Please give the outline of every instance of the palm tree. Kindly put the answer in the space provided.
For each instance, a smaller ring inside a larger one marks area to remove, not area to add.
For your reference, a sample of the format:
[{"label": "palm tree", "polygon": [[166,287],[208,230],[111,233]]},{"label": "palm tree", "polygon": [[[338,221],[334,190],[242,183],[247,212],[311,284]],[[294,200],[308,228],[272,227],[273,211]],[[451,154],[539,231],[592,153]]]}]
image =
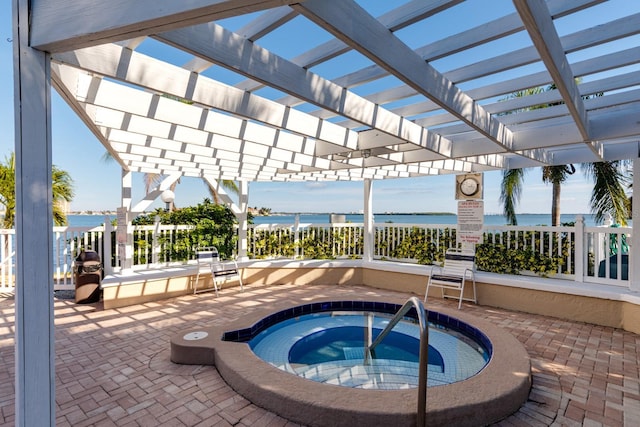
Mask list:
[{"label": "palm tree", "polygon": [[[629,203],[625,191],[628,179],[623,173],[624,161],[610,161],[582,164],[581,167],[586,176],[593,179],[594,185],[590,199],[591,209],[596,221],[601,222],[608,213],[617,224],[626,225],[628,216]],[[521,169],[503,170],[500,201],[503,205],[503,212],[509,225],[517,225],[515,207],[520,198],[525,170]],[[575,167],[571,165],[560,165],[542,167],[543,182],[553,184],[552,203],[552,226],[560,225],[560,194],[561,184],[565,182],[569,175],[575,173]]]},{"label": "palm tree", "polygon": [[[5,209],[5,215],[2,221],[2,227],[9,229],[13,228],[15,224],[15,205],[16,201],[15,184],[15,154],[12,152],[0,166],[0,204],[4,205]],[[67,224],[67,218],[64,209],[65,202],[70,202],[73,198],[74,194],[73,187],[73,182],[69,174],[53,165],[52,172],[53,221],[55,225],[60,226]]]},{"label": "palm tree", "polygon": [[500,201],[503,206],[503,212],[509,225],[517,225],[516,209],[516,205],[519,201],[521,196],[524,177],[524,169],[517,168],[519,169],[509,169],[503,170],[503,177],[501,187]]},{"label": "palm tree", "polygon": [[[628,200],[625,194],[624,189],[628,179],[621,170],[627,163],[619,161],[611,161],[582,164],[582,170],[587,176],[593,179],[594,183],[590,202],[592,212],[595,216],[596,221],[602,221],[607,214],[611,215],[615,222],[625,226],[628,215]],[[509,225],[517,225],[515,207],[521,196],[524,174],[524,169],[503,170],[500,201],[503,205],[503,212]],[[560,200],[561,186],[571,174],[575,173],[575,167],[570,164],[566,165],[543,166],[542,171],[543,182],[552,184],[552,205],[551,209],[552,225],[556,226],[560,224]],[[538,87],[528,89],[511,94],[508,98],[517,98],[536,94],[557,88],[552,84],[545,89]],[[559,103],[537,105],[527,108],[531,110],[545,108]]]},{"label": "palm tree", "polygon": [[616,224],[627,225],[627,220],[630,216],[630,201],[625,192],[625,188],[629,188],[629,177],[623,173],[623,169],[626,168],[628,162],[624,161],[613,161],[611,162],[603,162],[583,164],[583,170],[587,176],[593,178],[594,182],[594,186],[590,201],[595,218],[599,222],[604,220],[606,214],[610,214]]},{"label": "palm tree", "polygon": [[575,173],[575,168],[572,164],[566,165],[546,166],[542,168],[542,178],[543,182],[552,184],[552,204],[551,209],[552,221],[552,225],[556,226],[560,224],[560,203],[561,185],[567,180],[568,176]]},{"label": "palm tree", "polygon": [[[240,191],[236,182],[232,180],[222,180],[221,183],[223,188],[224,188],[230,192],[237,195]],[[220,204],[220,198],[218,192],[211,186],[207,182],[207,186],[210,194],[215,204]]]}]

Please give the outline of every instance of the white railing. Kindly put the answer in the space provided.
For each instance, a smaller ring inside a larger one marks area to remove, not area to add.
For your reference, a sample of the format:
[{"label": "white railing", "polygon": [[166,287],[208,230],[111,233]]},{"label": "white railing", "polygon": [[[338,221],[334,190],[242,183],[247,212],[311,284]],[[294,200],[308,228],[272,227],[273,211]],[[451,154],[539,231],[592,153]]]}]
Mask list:
[{"label": "white railing", "polygon": [[[608,284],[625,287],[629,286],[628,274],[629,268],[628,263],[632,229],[611,227],[586,227],[580,219],[574,226],[484,226],[484,243],[500,247],[505,251],[511,251],[534,258],[538,263],[533,270],[519,270],[519,274],[526,274],[585,282]],[[274,224],[251,226],[249,233],[248,252],[254,258],[306,258],[339,256],[362,257],[363,225],[354,223],[342,224],[323,224]],[[440,261],[437,255],[456,245],[456,224],[375,224],[374,249],[374,258],[393,261],[430,263]]]},{"label": "white railing", "polygon": [[[104,233],[103,226],[97,227],[53,227],[53,245],[52,249],[54,278],[52,282],[55,290],[74,289],[73,274],[74,261],[82,250],[95,250],[102,258],[104,243],[103,239]],[[15,283],[16,259],[15,230],[0,229],[0,292],[13,290]]]},{"label": "white railing", "polygon": [[[191,259],[195,259],[197,244],[187,243],[194,226],[190,225],[181,225],[161,224],[157,222],[153,225],[140,225],[132,227],[131,241],[133,248],[131,255],[131,269],[138,270],[182,264]],[[104,252],[110,255],[109,262],[103,261],[105,274],[111,274],[122,270],[122,263],[124,254],[120,252],[117,241],[117,227],[107,223],[105,232],[113,237],[105,240]]]},{"label": "white railing", "polygon": [[392,260],[396,261],[432,263],[439,260],[429,256],[425,257],[423,252],[415,253],[411,250],[421,245],[436,248],[442,248],[442,255],[446,249],[456,246],[456,225],[448,224],[403,224],[383,223],[374,225],[374,250],[373,255],[374,259]]},{"label": "white railing", "polygon": [[632,229],[627,227],[584,227],[584,247],[582,251],[584,268],[583,282],[611,284],[625,287],[629,285],[630,257],[629,257]]},{"label": "white railing", "polygon": [[253,258],[264,259],[290,258],[294,259],[303,258],[356,258],[362,256],[363,248],[363,225],[356,223],[335,223],[331,224],[323,223],[306,223],[302,224],[263,224],[250,226],[248,236],[248,251]]},{"label": "white railing", "polygon": [[[550,227],[546,226],[485,226],[484,231],[484,243],[536,257],[540,266],[553,265],[553,269],[542,271],[520,271],[521,274],[533,274],[582,282],[598,283],[629,287],[629,255],[632,229],[616,227],[586,227],[579,220],[575,226]],[[273,224],[251,225],[248,234],[248,252],[250,257],[256,259],[290,258],[295,259],[330,258],[361,258],[363,253],[364,227],[358,223],[311,224]],[[374,226],[374,259],[426,263],[439,262],[438,253],[456,245],[456,224],[437,225],[381,223]],[[53,227],[54,289],[74,289],[74,261],[82,250],[95,250],[102,259],[106,275],[120,270],[119,254],[115,243],[115,228],[108,224],[106,233],[104,227]],[[176,248],[176,243],[190,233],[193,226],[157,225],[132,227],[136,250],[132,254],[133,269],[153,268],[187,262],[194,248]],[[15,230],[0,230],[0,292],[13,290],[15,282]]]},{"label": "white railing", "polygon": [[98,253],[101,259],[104,259],[104,230],[102,226],[96,227],[53,227],[53,234],[54,290],[74,289],[73,270],[75,260],[82,250],[92,250]]},{"label": "white railing", "polygon": [[484,242],[493,245],[498,245],[508,251],[518,252],[523,256],[533,257],[537,262],[536,269],[521,271],[520,274],[532,274],[560,278],[575,279],[576,267],[574,256],[575,250],[579,250],[580,240],[576,240],[576,227],[570,226],[559,226],[555,227],[543,226],[492,226],[484,228]]},{"label": "white railing", "polygon": [[15,230],[11,229],[1,229],[0,234],[0,292],[12,291],[14,287],[15,269]]}]

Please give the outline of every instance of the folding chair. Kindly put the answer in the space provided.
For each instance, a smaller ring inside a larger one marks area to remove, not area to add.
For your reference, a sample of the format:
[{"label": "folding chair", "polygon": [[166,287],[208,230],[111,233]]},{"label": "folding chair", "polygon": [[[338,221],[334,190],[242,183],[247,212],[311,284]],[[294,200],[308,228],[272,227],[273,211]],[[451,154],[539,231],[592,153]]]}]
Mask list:
[{"label": "folding chair", "polygon": [[[454,297],[446,294],[445,289],[459,291],[459,302],[458,309],[460,309],[463,300],[470,301],[477,303],[475,277],[475,253],[471,252],[454,249],[446,250],[444,263],[442,267],[438,266],[432,267],[425,294],[424,301],[426,304],[430,287],[440,287],[441,289],[443,298]],[[467,279],[471,279],[473,286],[473,298],[464,296],[464,289]]]},{"label": "folding chair", "polygon": [[[195,252],[198,263],[198,273],[196,277],[196,282],[194,286],[194,294],[201,292],[209,291],[213,289],[218,297],[218,292],[221,287],[220,282],[224,283],[230,280],[238,280],[242,291],[244,291],[241,275],[236,261],[221,262],[217,248],[213,247],[199,249]],[[212,276],[213,288],[198,289],[199,279],[201,274],[210,272]]]}]

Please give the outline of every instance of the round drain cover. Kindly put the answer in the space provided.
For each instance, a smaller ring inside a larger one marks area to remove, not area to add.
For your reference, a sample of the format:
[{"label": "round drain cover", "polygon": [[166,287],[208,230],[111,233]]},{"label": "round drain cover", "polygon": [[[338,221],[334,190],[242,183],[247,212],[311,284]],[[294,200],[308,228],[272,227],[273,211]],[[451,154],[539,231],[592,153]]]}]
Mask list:
[{"label": "round drain cover", "polygon": [[194,332],[190,332],[183,336],[183,339],[188,340],[199,340],[207,337],[208,333],[204,331],[196,331]]}]

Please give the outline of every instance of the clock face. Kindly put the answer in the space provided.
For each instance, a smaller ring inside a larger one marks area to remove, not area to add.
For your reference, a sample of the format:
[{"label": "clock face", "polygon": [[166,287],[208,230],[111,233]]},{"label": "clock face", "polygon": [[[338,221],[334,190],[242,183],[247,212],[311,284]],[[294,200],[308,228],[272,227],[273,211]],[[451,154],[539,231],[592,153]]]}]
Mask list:
[{"label": "clock face", "polygon": [[465,178],[460,184],[460,192],[466,196],[472,196],[477,193],[479,188],[479,184],[478,181],[472,178]]}]

